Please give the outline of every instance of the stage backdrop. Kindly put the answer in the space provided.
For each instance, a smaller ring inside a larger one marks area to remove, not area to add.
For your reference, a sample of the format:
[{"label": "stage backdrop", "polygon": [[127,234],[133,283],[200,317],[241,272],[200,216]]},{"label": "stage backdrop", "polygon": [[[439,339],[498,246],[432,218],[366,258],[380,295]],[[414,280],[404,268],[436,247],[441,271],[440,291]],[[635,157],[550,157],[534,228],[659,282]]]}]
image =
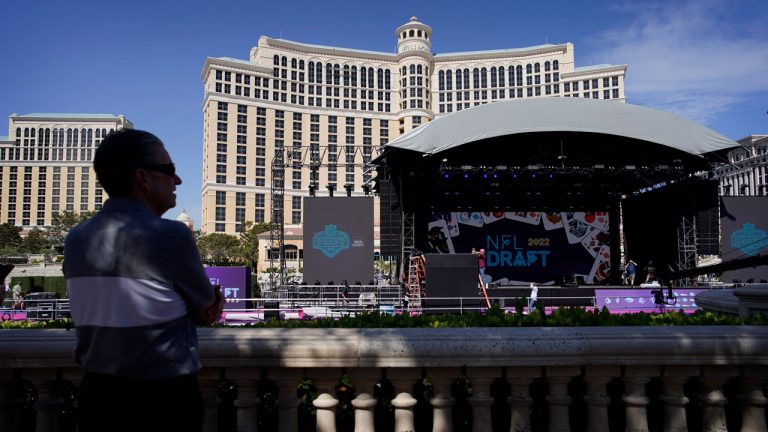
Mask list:
[{"label": "stage backdrop", "polygon": [[427,230],[429,253],[468,253],[473,249],[486,249],[486,281],[504,285],[527,283],[533,281],[541,283],[553,282],[558,283],[570,281],[575,277],[582,283],[595,284],[607,283],[610,272],[609,216],[607,212],[453,212],[449,213],[433,213]]},{"label": "stage backdrop", "polygon": [[[721,197],[720,212],[720,217],[722,240],[722,261],[726,262],[734,259],[745,258],[768,253],[768,197]],[[724,282],[731,282],[735,280],[759,282],[768,279],[768,265],[759,267],[742,269],[725,272],[723,276]]]},{"label": "stage backdrop", "polygon": [[373,278],[373,249],[374,245],[373,232],[373,197],[306,197],[304,201],[304,280],[311,284],[319,280],[323,285],[332,281],[337,284],[346,279],[350,284],[358,281],[366,283]]}]

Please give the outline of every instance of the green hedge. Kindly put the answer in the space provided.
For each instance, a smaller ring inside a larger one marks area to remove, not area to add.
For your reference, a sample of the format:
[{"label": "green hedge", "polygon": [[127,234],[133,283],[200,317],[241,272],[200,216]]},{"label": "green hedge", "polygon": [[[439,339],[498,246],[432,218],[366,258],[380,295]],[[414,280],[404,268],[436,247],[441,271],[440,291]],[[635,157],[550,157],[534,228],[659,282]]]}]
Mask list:
[{"label": "green hedge", "polygon": [[[545,315],[542,310],[537,310],[530,314],[516,313],[507,313],[495,306],[483,314],[477,313],[468,313],[461,315],[423,315],[417,316],[380,314],[375,312],[337,319],[299,320],[273,320],[261,323],[248,324],[240,327],[251,328],[455,328],[478,327],[566,327],[593,326],[666,326],[689,325],[768,325],[768,316],[758,315],[747,318],[722,315],[701,311],[688,315],[681,311],[658,314],[641,313],[627,314],[611,314],[607,309],[591,311],[578,307],[567,307],[554,310],[551,314]],[[73,322],[67,320],[35,323],[17,322],[3,322],[1,328],[70,328]],[[218,323],[215,327],[224,327]]]},{"label": "green hedge", "polygon": [[25,294],[33,292],[54,292],[58,294],[59,298],[67,298],[66,282],[64,277],[60,276],[56,277],[48,276],[22,277],[15,276],[15,277],[10,278],[9,286],[13,286],[17,283],[21,284],[22,290]]}]

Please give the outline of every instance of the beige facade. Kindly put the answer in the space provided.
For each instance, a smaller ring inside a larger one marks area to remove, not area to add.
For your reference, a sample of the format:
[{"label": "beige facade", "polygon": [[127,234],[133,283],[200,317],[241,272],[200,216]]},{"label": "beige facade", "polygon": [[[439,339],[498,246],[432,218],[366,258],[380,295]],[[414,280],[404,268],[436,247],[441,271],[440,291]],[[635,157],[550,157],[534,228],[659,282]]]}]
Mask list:
[{"label": "beige facade", "polygon": [[265,222],[271,220],[272,163],[281,148],[286,152],[280,165],[285,168],[283,206],[283,218],[286,230],[301,230],[302,198],[310,194],[310,184],[315,183],[314,194],[327,197],[330,187],[338,194],[365,195],[365,184],[372,178],[363,166],[378,154],[379,148],[400,135],[436,118],[481,104],[520,98],[541,97],[580,97],[624,101],[624,79],[627,65],[604,65],[576,68],[572,44],[546,45],[526,48],[442,54],[431,53],[432,29],[415,18],[396,29],[397,53],[387,53],[305,44],[262,36],[247,60],[228,58],[208,58],[201,73],[204,86],[204,141],[201,230],[205,233],[220,232],[235,233],[244,221]]},{"label": "beige facade", "polygon": [[98,184],[91,164],[96,149],[106,134],[117,129],[134,127],[123,115],[116,116],[108,114],[30,114],[22,115],[12,114],[9,118],[9,136],[5,138],[0,137],[0,223],[9,223],[26,229],[50,225],[54,214],[66,211],[83,213],[100,209],[106,195]]},{"label": "beige facade", "polygon": [[716,170],[716,177],[719,181],[720,196],[768,196],[768,135],[751,135],[737,141],[741,146],[727,153],[728,163],[721,166]]}]

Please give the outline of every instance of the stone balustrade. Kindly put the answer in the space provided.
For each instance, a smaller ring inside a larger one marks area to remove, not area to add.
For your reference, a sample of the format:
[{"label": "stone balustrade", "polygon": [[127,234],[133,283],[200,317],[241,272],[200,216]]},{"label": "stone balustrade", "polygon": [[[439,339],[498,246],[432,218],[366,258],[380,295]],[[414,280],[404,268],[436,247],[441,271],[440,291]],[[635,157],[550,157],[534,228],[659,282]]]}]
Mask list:
[{"label": "stone balustrade", "polygon": [[[228,430],[257,431],[263,404],[269,402],[275,425],[263,430],[297,431],[304,426],[296,386],[310,378],[318,393],[312,404],[316,412],[313,429],[324,432],[340,430],[371,432],[385,424],[396,432],[420,430],[589,431],[625,430],[630,431],[722,431],[727,430],[766,431],[766,384],[768,380],[768,326],[687,326],[677,327],[476,328],[460,329],[263,329],[234,328],[200,329],[201,358],[205,367],[198,376],[206,404],[206,431]],[[0,330],[0,431],[33,430],[41,432],[71,430],[72,418],[63,415],[82,376],[71,358],[74,342],[74,330]],[[341,398],[338,387],[343,374],[354,387],[349,417],[340,418]],[[237,388],[236,397],[229,403],[220,397],[222,378]],[[386,380],[393,390],[383,406],[375,388]],[[431,386],[426,399],[413,385],[427,382]],[[277,394],[266,397],[259,389],[268,381]],[[25,398],[20,389],[32,388],[38,396]],[[471,391],[458,394],[457,383],[464,383]]]}]

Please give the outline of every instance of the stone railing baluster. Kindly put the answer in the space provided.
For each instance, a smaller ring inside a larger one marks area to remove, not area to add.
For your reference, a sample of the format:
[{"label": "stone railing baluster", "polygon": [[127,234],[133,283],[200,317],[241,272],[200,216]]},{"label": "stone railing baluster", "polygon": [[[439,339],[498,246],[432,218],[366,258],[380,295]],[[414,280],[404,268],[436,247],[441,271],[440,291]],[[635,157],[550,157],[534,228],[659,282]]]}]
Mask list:
[{"label": "stone railing baluster", "polygon": [[220,374],[218,369],[211,368],[201,369],[198,375],[198,381],[204,405],[204,423],[203,430],[206,432],[217,432],[218,426],[218,409],[221,402],[218,396],[218,384],[220,380]]},{"label": "stone railing baluster", "polygon": [[767,428],[765,410],[768,401],[763,392],[763,386],[766,382],[766,376],[768,376],[768,368],[761,366],[746,366],[742,368],[741,383],[741,389],[739,397],[742,408],[742,431],[766,432]]},{"label": "stone railing baluster", "polygon": [[684,393],[684,386],[691,378],[698,375],[700,369],[696,366],[665,366],[662,370],[662,378],[663,392],[660,396],[660,399],[664,405],[664,432],[688,432],[686,413],[686,405],[690,402]]},{"label": "stone railing baluster", "polygon": [[568,395],[568,385],[574,377],[581,373],[580,367],[575,366],[553,366],[545,368],[545,377],[549,388],[546,400],[549,404],[549,432],[570,432],[569,405],[573,399]]},{"label": "stone railing baluster", "polygon": [[659,368],[652,366],[627,366],[624,370],[625,394],[622,398],[625,404],[626,416],[626,432],[648,432],[648,427],[647,406],[650,401],[645,392],[645,387],[652,377],[659,376]]},{"label": "stone railing baluster", "polygon": [[467,375],[472,387],[472,395],[469,402],[472,404],[473,416],[473,421],[472,432],[483,432],[492,430],[492,424],[491,407],[494,401],[490,391],[491,385],[495,379],[501,375],[499,367],[467,367]]},{"label": "stone railing baluster", "polygon": [[415,429],[414,414],[414,408],[418,401],[412,395],[414,385],[420,377],[420,371],[416,368],[394,368],[387,370],[387,376],[394,387],[396,395],[391,402],[395,410],[395,432],[413,432]]},{"label": "stone railing baluster", "polygon": [[19,409],[21,406],[21,402],[13,375],[13,369],[0,369],[0,431],[12,431],[18,429],[18,420]]},{"label": "stone railing baluster", "polygon": [[451,388],[454,381],[461,372],[456,368],[429,368],[427,375],[433,384],[434,394],[430,402],[433,408],[433,432],[453,432],[452,415],[452,410],[455,400],[452,395]]},{"label": "stone railing baluster", "polygon": [[613,378],[621,376],[621,369],[617,366],[585,366],[583,376],[587,384],[587,394],[583,397],[587,404],[587,432],[598,432],[609,430],[608,406],[610,402],[607,392],[607,385]]},{"label": "stone railing baluster", "polygon": [[356,397],[351,402],[355,410],[355,432],[375,432],[375,426],[374,409],[378,401],[373,396],[373,388],[380,378],[380,369],[376,368],[352,368],[347,371],[356,392]]},{"label": "stone railing baluster", "polygon": [[270,368],[268,371],[268,378],[276,383],[278,390],[278,399],[277,403],[278,409],[278,426],[279,432],[292,432],[298,430],[298,408],[300,401],[297,397],[297,386],[301,378],[301,369],[291,368]]},{"label": "stone railing baluster", "polygon": [[333,368],[315,368],[310,370],[311,376],[320,395],[312,402],[316,409],[317,432],[336,432],[336,414],[335,409],[339,401],[335,397],[335,386],[339,383],[340,370]]},{"label": "stone railing baluster", "polygon": [[254,368],[232,368],[227,370],[227,377],[233,381],[237,387],[237,397],[234,401],[234,405],[237,410],[237,432],[257,432],[257,415],[259,399],[257,383],[259,376],[259,370]]},{"label": "stone railing baluster", "polygon": [[36,419],[36,432],[58,432],[60,428],[60,414],[64,403],[60,393],[60,375],[56,369],[44,368],[40,369],[28,369],[24,370],[23,374],[25,378],[30,380],[37,389],[38,393],[38,398],[34,405],[37,412]]},{"label": "stone railing baluster", "polygon": [[704,388],[700,398],[702,405],[702,432],[718,432],[727,431],[727,427],[725,409],[725,405],[729,403],[722,391],[722,386],[731,376],[736,376],[738,372],[737,368],[728,366],[702,366],[702,375],[698,378]]},{"label": "stone railing baluster", "polygon": [[530,407],[533,401],[530,395],[530,386],[534,379],[541,377],[541,368],[528,366],[526,367],[507,367],[507,376],[510,383],[510,395],[507,399],[510,405],[511,413],[510,432],[531,432],[530,411]]}]

